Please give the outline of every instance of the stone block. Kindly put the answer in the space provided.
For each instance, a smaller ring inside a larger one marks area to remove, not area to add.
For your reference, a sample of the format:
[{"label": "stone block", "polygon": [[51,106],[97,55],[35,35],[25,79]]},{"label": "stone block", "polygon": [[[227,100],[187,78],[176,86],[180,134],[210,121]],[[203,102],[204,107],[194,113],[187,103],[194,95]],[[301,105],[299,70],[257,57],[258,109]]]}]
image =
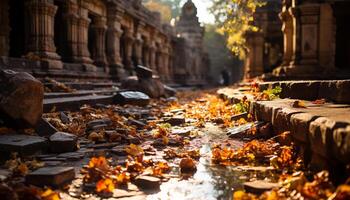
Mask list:
[{"label": "stone block", "polygon": [[291,108],[283,108],[281,109],[275,109],[273,113],[272,120],[272,124],[274,128],[276,134],[279,134],[285,131],[290,131],[291,129],[290,119],[293,114],[296,114],[301,112]]},{"label": "stone block", "polygon": [[332,145],[334,145],[333,137],[333,133],[336,129],[345,127],[345,124],[342,122],[338,122],[325,117],[319,117],[314,121],[310,123],[309,132],[310,132],[309,137],[309,139],[312,151],[318,154],[323,157],[328,158],[332,156]]},{"label": "stone block", "polygon": [[126,104],[136,105],[140,106],[144,106],[148,105],[150,101],[150,97],[147,95],[141,92],[133,91],[127,91],[123,92],[120,92],[114,96],[113,101],[114,99],[114,103],[119,104],[125,105]]},{"label": "stone block", "polygon": [[324,98],[329,101],[335,101],[335,97],[337,96],[336,86],[335,81],[322,81],[321,83],[320,81],[320,86],[319,90],[318,99],[320,99]]},{"label": "stone block", "polygon": [[159,178],[150,176],[149,176],[142,175],[135,178],[135,185],[143,189],[150,190],[159,190],[160,188],[161,180]]},{"label": "stone block", "polygon": [[335,98],[335,102],[338,103],[350,103],[350,80],[341,80],[336,82],[336,88],[337,94]]},{"label": "stone block", "polygon": [[0,152],[4,153],[8,155],[12,152],[16,152],[20,154],[21,155],[25,156],[34,154],[38,152],[43,152],[47,150],[47,139],[42,137],[25,135],[12,135],[6,134],[8,135],[0,135]]},{"label": "stone block", "polygon": [[9,124],[13,126],[20,127],[25,127],[29,126],[34,127],[37,123],[41,117],[43,111],[43,107],[44,89],[42,83],[29,74],[24,72],[19,72],[19,73],[9,70],[0,70],[0,112],[6,117],[2,118]]},{"label": "stone block", "polygon": [[37,124],[35,128],[36,133],[41,136],[49,136],[59,131],[45,119],[43,118],[41,118]]},{"label": "stone block", "polygon": [[341,162],[345,164],[349,163],[350,161],[350,126],[348,126],[344,128],[339,128],[334,131],[333,136],[334,145],[332,145],[332,151],[335,156],[336,159]]},{"label": "stone block", "polygon": [[150,68],[143,66],[140,65],[136,66],[135,70],[138,78],[140,79],[147,78],[152,78],[153,74],[152,68],[151,70]]},{"label": "stone block", "polygon": [[45,186],[59,187],[63,186],[71,181],[75,178],[75,171],[73,167],[44,167],[32,172],[28,174],[25,178],[26,183],[29,184],[42,187]]},{"label": "stone block", "polygon": [[[283,94],[284,98],[285,97],[296,99],[309,100],[314,100],[318,98],[318,92],[320,87],[320,83],[315,81],[293,81],[286,83],[286,87],[284,89],[286,90]],[[283,87],[282,90],[283,91]]]},{"label": "stone block", "polygon": [[250,193],[257,194],[261,194],[267,191],[269,191],[275,188],[279,188],[281,186],[277,183],[274,183],[265,181],[257,180],[258,181],[248,182],[247,182],[243,184],[245,191]]},{"label": "stone block", "polygon": [[71,152],[77,150],[78,146],[78,137],[75,135],[68,133],[62,132],[58,132],[50,136],[49,140],[50,142],[50,151],[54,153],[58,153]]},{"label": "stone block", "polygon": [[290,116],[290,130],[293,138],[297,140],[302,142],[307,143],[309,140],[308,136],[310,123],[316,119],[317,117],[311,114],[307,113],[297,113]]},{"label": "stone block", "polygon": [[163,121],[166,123],[168,123],[172,125],[173,126],[177,126],[181,125],[185,123],[185,119],[186,118],[182,117],[174,116],[176,117],[172,117]]}]

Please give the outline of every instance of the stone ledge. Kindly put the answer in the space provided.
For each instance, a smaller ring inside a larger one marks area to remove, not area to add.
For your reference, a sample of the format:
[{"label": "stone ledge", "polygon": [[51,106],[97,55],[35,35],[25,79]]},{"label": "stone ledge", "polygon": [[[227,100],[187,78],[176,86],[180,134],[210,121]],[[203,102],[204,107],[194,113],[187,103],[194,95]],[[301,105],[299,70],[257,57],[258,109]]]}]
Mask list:
[{"label": "stone ledge", "polygon": [[320,105],[314,104],[309,101],[305,101],[306,108],[295,108],[291,106],[296,99],[277,99],[273,101],[254,101],[251,95],[242,93],[238,89],[226,88],[217,92],[220,97],[234,103],[239,102],[244,95],[251,101],[250,109],[255,115],[257,120],[271,122],[276,135],[284,131],[290,131],[295,142],[300,148],[305,157],[310,159],[305,160],[313,167],[318,168],[329,167],[340,164],[348,164],[350,161],[350,105],[342,104],[334,104],[328,103]]},{"label": "stone ledge", "polygon": [[280,86],[282,88],[282,92],[280,96],[283,98],[293,98],[307,100],[313,100],[320,99],[324,98],[330,101],[337,103],[350,103],[350,80],[328,80],[324,81],[289,81],[267,82],[259,83],[259,87],[261,91],[262,91],[270,87]]}]

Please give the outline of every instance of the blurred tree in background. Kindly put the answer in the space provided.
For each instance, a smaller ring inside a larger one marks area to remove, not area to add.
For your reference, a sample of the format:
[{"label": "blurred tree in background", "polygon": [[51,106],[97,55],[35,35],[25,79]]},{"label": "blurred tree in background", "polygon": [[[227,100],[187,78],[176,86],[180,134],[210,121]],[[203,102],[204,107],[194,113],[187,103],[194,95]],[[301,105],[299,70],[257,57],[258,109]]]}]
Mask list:
[{"label": "blurred tree in background", "polygon": [[217,33],[217,26],[213,24],[206,24],[205,27],[206,33],[204,39],[204,45],[209,55],[211,61],[210,76],[211,80],[214,84],[218,84],[221,78],[221,72],[226,69],[230,74],[230,83],[237,82],[242,79],[243,74],[242,65],[241,61],[234,55],[232,53],[226,46],[226,38],[224,35]]},{"label": "blurred tree in background", "polygon": [[219,28],[218,30],[221,34],[225,34],[227,38],[227,46],[235,55],[239,56],[240,59],[244,59],[248,50],[246,46],[246,41],[244,37],[244,34],[249,31],[259,31],[258,27],[254,26],[254,14],[256,9],[264,5],[264,0],[212,0],[213,4],[209,11],[215,16],[216,22]]},{"label": "blurred tree in background", "polygon": [[171,19],[176,18],[181,15],[181,4],[182,0],[143,0],[145,6],[149,9],[153,11],[157,11],[161,13],[163,15],[165,15],[163,19],[168,20],[163,22],[169,22]]},{"label": "blurred tree in background", "polygon": [[171,7],[167,4],[159,0],[148,0],[144,2],[144,6],[150,10],[152,11],[156,11],[160,13],[161,13],[161,19],[163,23],[168,23],[171,21],[172,17],[172,12]]}]

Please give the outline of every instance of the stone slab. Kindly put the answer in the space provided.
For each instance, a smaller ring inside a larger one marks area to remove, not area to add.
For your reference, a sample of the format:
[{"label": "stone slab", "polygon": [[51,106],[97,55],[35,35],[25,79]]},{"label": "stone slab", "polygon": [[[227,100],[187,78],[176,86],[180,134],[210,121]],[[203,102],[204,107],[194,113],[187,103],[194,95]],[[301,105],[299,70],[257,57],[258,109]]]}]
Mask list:
[{"label": "stone slab", "polygon": [[91,105],[102,104],[112,104],[113,102],[113,96],[103,95],[88,95],[90,96],[74,97],[60,98],[44,99],[44,112],[49,112],[53,109],[55,109],[55,111],[67,111],[65,110],[74,111],[79,110],[80,107],[85,104]]},{"label": "stone slab", "polygon": [[7,154],[9,154],[12,152],[17,152],[21,155],[25,156],[34,154],[38,152],[42,152],[47,150],[48,145],[47,144],[47,139],[42,137],[36,136],[23,135],[19,135],[15,134],[16,135],[5,134],[7,135],[0,135],[0,152]]},{"label": "stone slab", "polygon": [[60,187],[68,183],[74,179],[75,177],[75,172],[73,167],[44,167],[30,173],[25,177],[26,183],[29,184],[37,186],[45,186]]}]

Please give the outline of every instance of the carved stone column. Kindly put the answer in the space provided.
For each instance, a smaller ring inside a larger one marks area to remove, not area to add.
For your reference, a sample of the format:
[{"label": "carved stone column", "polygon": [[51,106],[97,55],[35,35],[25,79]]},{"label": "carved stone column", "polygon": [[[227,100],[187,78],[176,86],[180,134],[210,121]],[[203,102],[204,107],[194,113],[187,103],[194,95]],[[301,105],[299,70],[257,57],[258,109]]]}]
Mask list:
[{"label": "carved stone column", "polygon": [[2,0],[4,1],[0,1],[0,56],[8,56],[9,54],[9,35],[10,31],[9,22],[9,11],[8,0]]},{"label": "carved stone column", "polygon": [[279,15],[280,18],[282,22],[283,23],[282,28],[284,43],[284,52],[282,66],[289,66],[290,62],[292,58],[293,52],[293,18],[290,12],[289,11],[291,4],[290,0],[285,0],[284,3],[282,10],[282,11]]},{"label": "carved stone column", "polygon": [[42,67],[50,69],[60,69],[64,66],[60,60],[60,56],[56,52],[56,48],[54,42],[54,17],[58,7],[47,1],[39,0],[30,0],[25,2],[25,14],[27,21],[26,26],[28,35],[26,39],[26,51],[27,53],[31,52],[37,56],[41,59]]},{"label": "carved stone column", "polygon": [[76,63],[81,61],[79,58],[78,48],[79,42],[79,29],[78,25],[79,21],[78,9],[78,5],[76,4],[71,3],[67,3],[66,12],[63,17],[65,22],[66,30],[66,49],[68,52],[66,53],[67,57],[66,58],[68,62],[71,62]]},{"label": "carved stone column", "polygon": [[164,75],[164,68],[163,61],[162,50],[159,45],[158,43],[156,46],[156,71],[158,72],[159,76],[163,77]]},{"label": "carved stone column", "polygon": [[149,54],[150,56],[149,50],[150,52],[150,42],[148,38],[146,38],[143,43],[142,52],[143,65],[150,68],[150,58]]},{"label": "carved stone column", "polygon": [[125,62],[124,60],[125,65],[125,69],[129,71],[129,73],[132,73],[133,71],[134,66],[132,59],[133,48],[133,44],[135,40],[134,36],[133,35],[131,30],[130,29],[126,29],[126,30],[123,37],[124,37],[125,47]]},{"label": "carved stone column", "polygon": [[168,44],[167,44],[164,49],[163,52],[162,56],[163,58],[163,68],[164,76],[164,80],[168,81],[170,79],[169,66],[169,48],[170,48]]},{"label": "carved stone column", "polygon": [[135,55],[134,55],[136,59],[135,58],[136,62],[135,65],[143,65],[142,58],[142,53],[143,41],[140,34],[137,34],[136,37],[135,42],[134,40]]},{"label": "carved stone column", "polygon": [[123,31],[122,31],[120,22],[122,18],[122,10],[118,8],[118,7],[114,5],[110,5],[108,8],[107,15],[108,15],[107,20],[108,27],[107,32],[107,58],[110,68],[109,70],[111,74],[115,74],[121,80],[124,76],[125,70],[124,72],[122,61],[120,54],[120,39],[122,35]]},{"label": "carved stone column", "polygon": [[245,74],[246,78],[252,78],[261,75],[263,72],[263,52],[264,46],[263,48],[264,42],[264,38],[262,33],[258,32],[250,32],[246,34],[246,38],[248,49],[248,53],[247,58],[245,64]]},{"label": "carved stone column", "polygon": [[150,64],[150,68],[156,71],[157,70],[156,67],[156,47],[155,42],[151,42],[151,44],[149,48],[149,56]]},{"label": "carved stone column", "polygon": [[107,28],[106,23],[106,19],[103,17],[96,17],[95,19],[94,17],[94,22],[91,26],[92,33],[94,38],[94,42],[93,47],[91,54],[92,54],[92,59],[94,60],[94,64],[99,67],[107,67],[107,61],[105,52],[106,52],[105,46],[106,36],[106,32]]}]

